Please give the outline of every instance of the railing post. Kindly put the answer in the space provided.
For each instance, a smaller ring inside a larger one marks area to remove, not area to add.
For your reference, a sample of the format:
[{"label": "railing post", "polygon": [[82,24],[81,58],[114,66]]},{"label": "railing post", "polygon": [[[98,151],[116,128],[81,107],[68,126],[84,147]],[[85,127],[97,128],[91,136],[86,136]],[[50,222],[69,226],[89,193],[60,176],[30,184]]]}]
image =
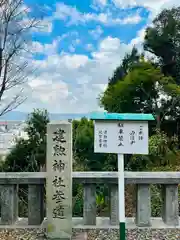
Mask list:
[{"label": "railing post", "polygon": [[162,203],[163,201],[162,210],[162,218],[165,224],[172,226],[176,226],[179,225],[179,214],[178,197],[178,185],[176,184],[170,185],[162,185]]},{"label": "railing post", "polygon": [[95,184],[91,184],[85,183],[84,186],[84,203],[83,214],[84,224],[87,225],[96,225],[96,188]]},{"label": "railing post", "polygon": [[119,221],[119,208],[118,193],[118,185],[116,184],[111,184],[110,187],[110,221],[111,225],[118,225]]},{"label": "railing post", "polygon": [[136,217],[135,222],[138,227],[147,227],[151,226],[151,220],[150,222],[151,214],[151,202],[150,185],[148,184],[137,184],[136,189]]},{"label": "railing post", "polygon": [[18,185],[2,185],[1,188],[1,223],[5,225],[5,224],[9,225],[14,224],[18,217]]},{"label": "railing post", "polygon": [[28,187],[28,224],[31,225],[40,225],[44,219],[44,187],[42,184],[36,185],[29,184]]}]

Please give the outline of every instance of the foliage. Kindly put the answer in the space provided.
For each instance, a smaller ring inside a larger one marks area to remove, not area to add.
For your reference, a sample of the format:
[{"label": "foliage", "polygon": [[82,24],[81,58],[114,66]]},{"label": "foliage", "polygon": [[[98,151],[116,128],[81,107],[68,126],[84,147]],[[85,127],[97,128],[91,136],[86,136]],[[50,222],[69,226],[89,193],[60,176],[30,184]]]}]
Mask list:
[{"label": "foliage", "polygon": [[178,149],[178,142],[176,136],[172,137],[167,137],[166,133],[162,132],[158,130],[156,130],[156,134],[152,135],[149,139],[149,155],[133,155],[128,163],[128,169],[133,171],[137,171],[150,170],[154,169],[155,167],[161,171],[159,168],[163,168],[163,171],[166,166],[175,166],[177,165],[180,158],[180,152]]},{"label": "foliage", "polygon": [[108,86],[104,93],[100,97],[100,105],[105,108],[108,112],[137,112],[152,113],[155,115],[157,122],[157,127],[160,128],[162,121],[166,118],[176,119],[180,114],[179,102],[180,98],[180,29],[180,8],[164,9],[154,20],[152,26],[147,28],[144,40],[144,50],[153,54],[159,61],[155,63],[141,61],[143,58],[143,54],[139,54],[135,46],[130,54],[126,54],[120,65],[115,70],[112,77],[109,79]]},{"label": "foliage", "polygon": [[159,59],[163,67],[163,72],[168,75],[173,76],[176,80],[178,84],[180,84],[180,80],[179,78],[177,79],[180,69],[176,68],[179,60],[180,52],[179,44],[180,40],[180,7],[176,8],[168,9],[163,10],[153,21],[153,26],[147,28],[145,37],[144,42],[144,49],[156,55]]},{"label": "foliage", "polygon": [[106,207],[105,200],[104,191],[103,191],[96,193],[96,199],[97,213],[98,215],[102,214],[103,211]]},{"label": "foliage", "polygon": [[[162,185],[151,185],[151,202],[152,216],[154,217],[158,217],[162,216]],[[171,165],[160,166],[156,166],[151,169],[153,171],[169,171],[167,172],[176,171],[180,171],[180,167],[178,163],[179,162],[178,160],[180,159],[177,159],[177,163],[175,165],[169,164]],[[180,192],[179,190],[178,193],[178,201],[180,201]],[[179,185],[179,189],[180,191],[180,186]]]},{"label": "foliage", "polygon": [[83,216],[83,185],[81,184],[73,183],[73,216],[79,216],[77,217]]},{"label": "foliage", "polygon": [[115,165],[114,164],[116,159],[114,155],[106,154],[94,153],[94,130],[93,121],[89,120],[83,117],[80,121],[76,120],[73,121],[73,149],[74,159],[75,163],[85,167],[84,168],[90,171],[100,171],[109,169],[113,169]]},{"label": "foliage", "polygon": [[152,53],[158,57],[159,61],[159,65],[161,68],[163,73],[167,76],[172,76],[174,79],[176,84],[173,84],[173,86],[169,86],[173,94],[172,98],[168,101],[167,105],[170,111],[170,115],[175,118],[179,116],[180,112],[179,105],[179,100],[180,100],[179,96],[180,88],[176,86],[180,84],[180,7],[169,9],[164,10],[153,20],[153,26],[147,28],[144,41],[144,49]]},{"label": "foliage", "polygon": [[45,164],[46,156],[46,127],[49,120],[48,114],[46,110],[42,110],[36,109],[31,114],[30,113],[26,122],[27,126],[25,129],[28,135],[28,139],[21,139],[17,140],[17,142],[15,146],[8,155],[5,162],[3,166],[3,171],[35,171],[39,171],[40,167],[40,166]]},{"label": "foliage", "polygon": [[[137,113],[141,112],[146,113],[152,113],[158,120],[157,115],[162,117],[161,122],[165,116],[169,116],[169,115],[172,110],[173,106],[169,107],[169,98],[174,95],[179,95],[179,91],[177,86],[174,81],[172,77],[166,77],[161,73],[161,69],[156,67],[150,62],[142,60],[131,69],[121,82],[120,81],[113,85],[109,85],[105,91],[100,98],[100,104],[109,112],[119,112],[117,113],[126,112]],[[166,94],[166,99],[160,98],[160,94],[165,96]]]},{"label": "foliage", "polygon": [[117,83],[118,81],[123,80],[123,79],[132,67],[139,62],[141,56],[138,52],[138,51],[134,46],[130,54],[126,54],[122,61],[122,62],[115,70],[112,77],[110,78],[109,79],[109,85],[113,85]]},{"label": "foliage", "polygon": [[161,186],[155,185],[151,185],[151,216],[154,217],[158,217],[162,216],[162,191]]},{"label": "foliage", "polygon": [[149,156],[153,165],[160,166],[164,166],[174,163],[172,162],[177,163],[177,157],[179,156],[178,145],[177,139],[176,136],[170,138],[163,132],[159,132],[161,131],[157,130],[155,135],[151,136],[149,140],[149,150],[150,152]]},{"label": "foliage", "polygon": [[[105,171],[107,170],[112,171],[117,170],[117,160],[116,155],[106,154],[94,153],[94,128],[93,121],[89,120],[85,118],[80,119],[82,120],[73,120],[73,147],[74,171]],[[108,196],[108,189],[106,185],[97,184],[97,188],[96,197],[97,211],[100,216],[107,208],[108,206],[106,199],[105,201],[105,196]],[[80,185],[76,185],[75,189],[73,191],[73,195],[75,200],[74,211],[73,209],[74,214],[82,215],[83,200],[82,194],[79,194],[82,190]]]}]

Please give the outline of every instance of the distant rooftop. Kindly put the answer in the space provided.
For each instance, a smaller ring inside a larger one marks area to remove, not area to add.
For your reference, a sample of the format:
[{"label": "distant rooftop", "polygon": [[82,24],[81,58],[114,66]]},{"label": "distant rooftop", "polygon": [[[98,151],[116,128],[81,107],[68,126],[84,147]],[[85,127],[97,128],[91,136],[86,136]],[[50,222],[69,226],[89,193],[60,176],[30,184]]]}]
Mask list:
[{"label": "distant rooftop", "polygon": [[23,138],[27,138],[27,133],[25,132],[24,131],[25,124],[24,121],[0,121],[0,154],[4,154],[8,152],[15,144],[15,139],[18,138],[22,137]]}]

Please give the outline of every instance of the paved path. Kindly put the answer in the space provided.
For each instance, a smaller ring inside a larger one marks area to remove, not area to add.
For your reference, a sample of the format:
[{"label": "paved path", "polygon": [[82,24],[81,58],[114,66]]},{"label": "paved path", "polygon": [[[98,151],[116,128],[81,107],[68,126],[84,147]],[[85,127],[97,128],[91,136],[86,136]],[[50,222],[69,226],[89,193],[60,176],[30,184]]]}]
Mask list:
[{"label": "paved path", "polygon": [[[83,218],[74,217],[73,220],[73,229],[119,229],[119,225],[112,226],[108,217],[102,217],[104,218],[98,217],[96,219],[97,223],[96,226],[84,225],[83,220]],[[32,228],[30,229],[39,228],[46,228],[47,226],[47,220],[45,219],[41,225],[28,225],[28,219],[26,218],[19,218],[17,222],[13,225],[5,225],[7,226],[1,225],[1,220],[0,223],[0,229],[3,228],[12,228],[10,229],[17,228]],[[157,218],[159,217],[155,218],[151,218],[152,226],[148,229],[166,229],[170,228],[180,229],[180,217],[179,220],[179,225],[175,227],[166,225],[162,220],[162,218]],[[137,229],[137,227],[135,224],[135,219],[133,218],[126,218],[126,225],[127,229]]]},{"label": "paved path", "polygon": [[77,234],[77,235],[72,238],[72,240],[87,240],[87,233],[86,232],[82,233],[84,232],[80,233]]}]

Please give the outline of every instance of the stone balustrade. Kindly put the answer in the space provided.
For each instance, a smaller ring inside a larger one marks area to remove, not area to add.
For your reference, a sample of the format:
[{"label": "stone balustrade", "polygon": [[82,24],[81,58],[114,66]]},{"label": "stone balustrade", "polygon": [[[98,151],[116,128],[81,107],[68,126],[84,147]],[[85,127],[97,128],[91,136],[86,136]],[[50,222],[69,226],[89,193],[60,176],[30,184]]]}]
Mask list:
[{"label": "stone balustrade", "polygon": [[[125,172],[125,184],[136,184],[136,195],[137,199],[136,210],[136,215],[134,221],[137,227],[151,227],[152,222],[151,219],[151,199],[150,184],[162,184],[162,198],[163,202],[162,213],[162,220],[165,225],[175,227],[179,226],[178,185],[180,182],[180,172]],[[29,227],[33,226],[40,227],[45,220],[43,203],[44,205],[44,186],[46,179],[46,172],[23,172],[21,173],[0,173],[1,209],[1,219],[0,223],[1,227],[5,225],[11,226],[15,226],[18,219],[18,184],[28,184],[28,225]],[[97,221],[96,212],[96,200],[95,196],[97,183],[104,183],[108,185],[110,190],[110,203],[109,224],[113,227],[118,226],[118,180],[117,182],[118,172],[72,172],[73,181],[83,183],[84,189],[84,199],[83,222],[84,229],[87,226],[95,226]]]}]

